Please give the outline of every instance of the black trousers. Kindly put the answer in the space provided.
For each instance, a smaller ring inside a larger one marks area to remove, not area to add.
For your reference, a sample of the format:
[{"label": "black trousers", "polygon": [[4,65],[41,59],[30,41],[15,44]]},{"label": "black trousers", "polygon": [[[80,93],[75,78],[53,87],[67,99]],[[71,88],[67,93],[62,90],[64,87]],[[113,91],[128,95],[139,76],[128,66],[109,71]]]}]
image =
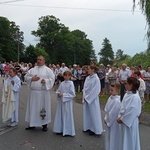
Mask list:
[{"label": "black trousers", "polygon": [[125,85],[121,83],[120,82],[121,87],[120,88],[120,100],[122,101],[123,98],[126,90],[125,87]]}]

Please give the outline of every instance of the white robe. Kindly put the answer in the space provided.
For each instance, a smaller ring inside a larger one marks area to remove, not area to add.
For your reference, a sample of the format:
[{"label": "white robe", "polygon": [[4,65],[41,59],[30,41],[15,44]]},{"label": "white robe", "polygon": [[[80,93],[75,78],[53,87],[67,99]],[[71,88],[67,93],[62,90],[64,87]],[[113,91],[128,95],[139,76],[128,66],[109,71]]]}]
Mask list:
[{"label": "white robe", "polygon": [[[5,122],[9,120],[10,118],[11,120],[11,122],[18,122],[18,116],[19,100],[19,93],[21,86],[21,82],[19,77],[17,76],[13,76],[15,77],[10,77],[5,80],[4,81],[3,96],[2,100],[3,104],[3,122]],[[14,81],[14,85],[11,84],[12,79]],[[5,94],[7,93],[8,97],[8,99],[7,99]]]},{"label": "white robe", "polygon": [[119,119],[120,117],[123,123],[121,124],[120,137],[119,146],[120,144],[120,150],[140,150],[140,146],[139,129],[139,123],[138,116],[140,115],[141,111],[141,101],[138,92],[135,93],[137,94],[133,94],[131,91],[127,91],[127,92],[124,97],[122,101],[122,102],[119,114]]},{"label": "white robe", "polygon": [[[26,112],[25,121],[28,122],[30,127],[35,126],[41,126],[47,124],[51,122],[51,106],[50,91],[49,91],[53,86],[55,80],[55,76],[52,70],[46,66],[44,65],[42,66],[36,66],[28,71],[26,75],[25,74],[25,78],[30,89],[28,102],[27,104],[27,108]],[[46,115],[44,119],[40,116],[40,111],[44,108],[46,111]],[[35,76],[36,75],[41,78],[37,81],[31,81],[32,77]],[[46,83],[44,84],[41,83],[42,78],[43,79],[45,79]]]},{"label": "white robe", "polygon": [[59,93],[63,94],[62,98],[59,98],[58,96],[58,103],[55,117],[54,122],[53,132],[58,133],[63,133],[63,136],[68,135],[74,136],[75,134],[74,120],[73,113],[73,99],[75,96],[75,92],[74,85],[72,81],[63,81],[60,85],[57,91],[56,90],[57,95]]},{"label": "white robe", "polygon": [[108,100],[105,106],[104,112],[105,110],[105,115],[104,119],[106,123],[106,136],[105,138],[106,150],[120,150],[119,147],[118,140],[119,142],[119,130],[120,126],[117,122],[118,115],[120,108],[121,103],[120,102],[120,96],[116,95],[117,96],[113,96],[111,95]]},{"label": "white robe", "polygon": [[97,75],[98,74],[93,74],[95,75],[88,76],[85,81],[83,91],[83,131],[90,130],[96,134],[102,134],[103,129],[102,124],[101,113],[99,99],[99,94],[101,90],[100,80],[99,79]]}]

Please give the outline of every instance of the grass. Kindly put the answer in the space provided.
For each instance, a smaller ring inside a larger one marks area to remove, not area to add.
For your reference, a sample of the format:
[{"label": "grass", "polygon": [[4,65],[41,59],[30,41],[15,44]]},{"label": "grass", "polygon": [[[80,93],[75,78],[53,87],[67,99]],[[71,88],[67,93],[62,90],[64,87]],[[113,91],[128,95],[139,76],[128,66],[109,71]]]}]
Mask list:
[{"label": "grass", "polygon": [[143,107],[143,111],[149,113],[150,113],[150,102],[146,102],[144,106]]},{"label": "grass", "polygon": [[[102,96],[100,96],[100,102],[104,105],[105,105],[108,99],[109,95],[110,94],[106,94]],[[82,93],[81,92],[79,93],[80,92],[76,93],[75,103],[76,101],[76,103],[80,103],[81,105],[82,101]],[[143,107],[143,112],[150,113],[150,102],[146,102],[144,106]]]}]

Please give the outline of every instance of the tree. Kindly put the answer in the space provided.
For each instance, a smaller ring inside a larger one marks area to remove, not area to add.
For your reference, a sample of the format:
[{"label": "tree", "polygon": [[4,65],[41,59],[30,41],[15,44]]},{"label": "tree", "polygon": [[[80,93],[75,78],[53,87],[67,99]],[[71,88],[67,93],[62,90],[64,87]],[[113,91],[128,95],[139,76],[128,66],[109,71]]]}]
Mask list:
[{"label": "tree", "polygon": [[19,26],[14,23],[16,22],[10,22],[7,18],[3,17],[0,17],[0,41],[1,57],[6,61],[17,61],[18,55],[18,47],[20,47],[20,52],[23,51],[24,47],[23,40],[23,33],[24,32],[20,31],[20,27]]},{"label": "tree", "polygon": [[113,62],[112,60],[114,59],[114,53],[111,45],[109,40],[106,38],[103,40],[102,46],[103,46],[101,50],[100,48],[100,52],[97,54],[100,55],[100,63],[103,63],[104,65],[111,64],[112,66]]},{"label": "tree", "polygon": [[49,56],[51,63],[58,63],[65,62],[67,66],[68,65],[75,63],[85,64],[90,63],[90,59],[93,48],[92,41],[88,39],[87,40],[87,35],[83,32],[79,30],[70,31],[68,27],[65,27],[65,25],[61,23],[60,24],[60,20],[54,16],[41,16],[43,17],[39,18],[39,23],[38,21],[39,26],[37,31],[32,31],[32,34],[38,38],[39,40],[39,44],[38,42],[37,47],[39,47],[45,50]]},{"label": "tree", "polygon": [[35,63],[38,56],[41,55],[45,57],[47,63],[48,62],[49,64],[49,59],[48,55],[43,49],[36,47],[32,46],[34,45],[28,45],[30,46],[26,47],[26,49],[24,53],[24,57],[22,57],[22,61],[25,62],[29,63],[29,62],[33,64]]},{"label": "tree", "polygon": [[[142,12],[146,17],[146,19],[148,26],[147,34],[148,44],[148,48],[150,48],[150,0],[138,0],[138,5],[140,5],[140,8]],[[133,9],[135,9],[136,5],[137,4],[135,4],[137,0],[133,0]]]}]

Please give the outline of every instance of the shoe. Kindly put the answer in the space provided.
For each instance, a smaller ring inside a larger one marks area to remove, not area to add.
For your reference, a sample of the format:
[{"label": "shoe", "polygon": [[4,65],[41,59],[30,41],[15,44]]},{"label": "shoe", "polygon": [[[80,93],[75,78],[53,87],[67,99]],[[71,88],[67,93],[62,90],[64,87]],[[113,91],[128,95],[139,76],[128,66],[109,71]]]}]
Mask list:
[{"label": "shoe", "polygon": [[12,122],[11,123],[11,119],[7,121],[7,126],[11,126]]},{"label": "shoe", "polygon": [[92,131],[90,130],[89,129],[85,131],[83,130],[84,133]]},{"label": "shoe", "polygon": [[17,126],[19,124],[17,122],[13,122],[13,124],[12,122],[10,126],[13,127]]},{"label": "shoe", "polygon": [[56,133],[56,135],[63,135],[62,131],[61,133]]},{"label": "shoe", "polygon": [[91,131],[90,130],[89,135],[93,136],[91,135],[96,135],[94,132]]},{"label": "shoe", "polygon": [[47,125],[46,123],[46,125],[42,125],[43,128],[42,131],[45,132],[48,130]]},{"label": "shoe", "polygon": [[47,127],[43,127],[42,131],[45,132],[49,129]]},{"label": "shoe", "polygon": [[34,127],[30,127],[29,125],[26,129],[25,127],[25,130],[32,130],[36,128]]}]

